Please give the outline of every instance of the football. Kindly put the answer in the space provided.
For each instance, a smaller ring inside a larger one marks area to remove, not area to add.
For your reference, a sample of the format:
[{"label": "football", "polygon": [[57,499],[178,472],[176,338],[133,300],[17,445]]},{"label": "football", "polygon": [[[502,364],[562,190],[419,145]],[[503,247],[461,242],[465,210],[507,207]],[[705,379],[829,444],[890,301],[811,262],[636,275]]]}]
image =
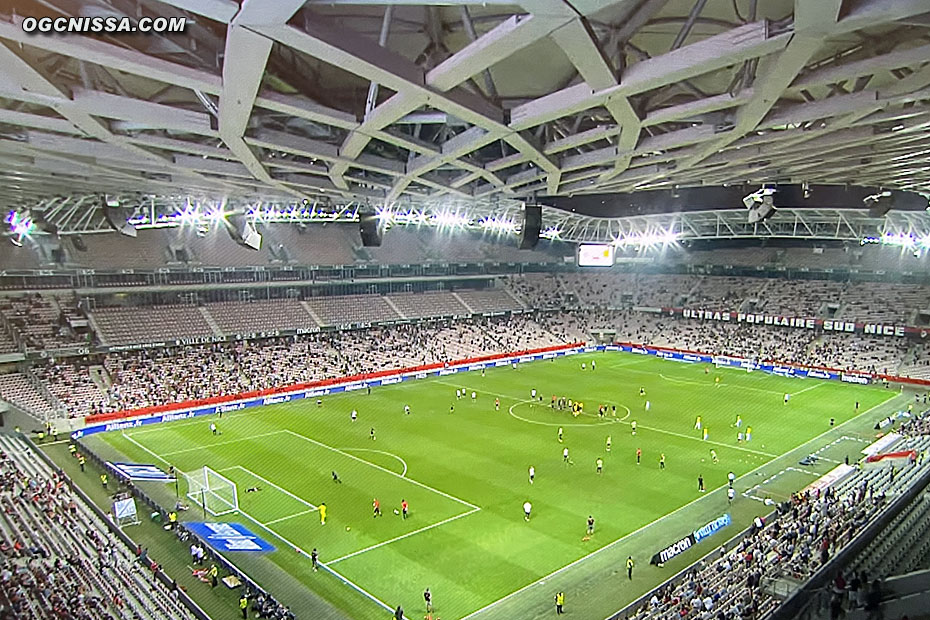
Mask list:
[{"label": "football", "polygon": [[395,510],[393,511],[395,515],[399,515],[400,513],[401,512],[397,509],[393,509]]}]

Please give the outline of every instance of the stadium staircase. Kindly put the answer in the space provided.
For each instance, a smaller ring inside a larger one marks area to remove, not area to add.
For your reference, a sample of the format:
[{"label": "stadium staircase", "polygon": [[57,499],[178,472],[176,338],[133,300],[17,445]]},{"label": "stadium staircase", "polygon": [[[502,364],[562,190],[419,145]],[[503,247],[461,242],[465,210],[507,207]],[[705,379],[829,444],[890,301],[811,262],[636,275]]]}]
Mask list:
[{"label": "stadium staircase", "polygon": [[103,332],[100,330],[95,318],[92,312],[88,311],[86,314],[88,322],[93,332],[96,336],[100,344],[105,346],[109,344],[106,339]]},{"label": "stadium staircase", "polygon": [[502,289],[508,296],[514,300],[518,307],[524,310],[531,308],[526,302],[518,297],[508,286]]},{"label": "stadium staircase", "polygon": [[383,298],[386,302],[394,311],[400,318],[405,320],[409,318],[402,312],[400,310],[387,294]]},{"label": "stadium staircase", "polygon": [[206,322],[210,327],[214,335],[219,336],[224,335],[222,330],[213,317],[211,316],[206,308],[201,305],[198,309],[201,314]]},{"label": "stadium staircase", "polygon": [[684,307],[690,304],[690,302],[695,295],[705,284],[706,276],[704,277],[697,278],[693,286],[689,289],[687,293],[683,295],[680,294],[672,299],[672,306]]},{"label": "stadium staircase", "polygon": [[301,300],[300,304],[304,309],[311,317],[318,326],[322,327],[324,324],[320,317],[319,317],[305,300]]},{"label": "stadium staircase", "polygon": [[55,411],[62,412],[67,411],[62,402],[50,391],[45,383],[36,375],[32,369],[27,367],[23,372],[29,382],[33,387],[42,397]]},{"label": "stadium staircase", "polygon": [[460,303],[465,307],[470,314],[474,314],[475,310],[470,306],[466,302],[458,293],[452,291],[452,296]]},{"label": "stadium staircase", "polygon": [[[766,291],[769,287],[771,280],[766,279],[760,284],[758,288],[739,304],[740,310],[745,312],[752,311],[758,311],[765,308]],[[752,308],[747,306],[752,303]]]},{"label": "stadium staircase", "polygon": [[112,379],[109,375],[104,366],[100,365],[96,365],[88,367],[88,373],[91,380],[101,391],[105,395],[109,393],[109,390],[112,385]]},{"label": "stadium staircase", "polygon": [[930,379],[930,365],[917,362],[920,359],[924,359],[925,350],[929,345],[921,343],[910,346],[896,370],[897,374],[903,374],[909,377],[921,379]]},{"label": "stadium staircase", "polygon": [[[897,576],[882,581],[881,586],[882,596],[881,613],[883,618],[890,619],[908,618],[910,620],[930,620],[930,571],[919,571]],[[847,612],[844,620],[868,620],[873,617],[866,609],[858,608]],[[819,616],[824,620],[829,619],[829,613]]]}]

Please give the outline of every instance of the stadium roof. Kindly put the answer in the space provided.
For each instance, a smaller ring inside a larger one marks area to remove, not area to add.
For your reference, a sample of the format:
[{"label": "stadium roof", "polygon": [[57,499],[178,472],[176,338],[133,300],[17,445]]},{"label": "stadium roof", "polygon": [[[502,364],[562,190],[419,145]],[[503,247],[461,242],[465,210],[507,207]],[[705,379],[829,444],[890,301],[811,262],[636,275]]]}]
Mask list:
[{"label": "stadium roof", "polygon": [[[520,198],[771,182],[870,185],[930,193],[930,4],[925,0],[527,0],[507,4],[450,0],[393,6],[384,0],[195,0],[17,0],[0,6],[0,180],[8,206],[34,204],[52,197],[99,210],[94,194],[149,196],[150,205],[187,200],[232,204],[300,203],[393,209],[440,208],[512,209]],[[40,16],[111,17],[188,17],[184,33],[43,35],[24,31]]]}]

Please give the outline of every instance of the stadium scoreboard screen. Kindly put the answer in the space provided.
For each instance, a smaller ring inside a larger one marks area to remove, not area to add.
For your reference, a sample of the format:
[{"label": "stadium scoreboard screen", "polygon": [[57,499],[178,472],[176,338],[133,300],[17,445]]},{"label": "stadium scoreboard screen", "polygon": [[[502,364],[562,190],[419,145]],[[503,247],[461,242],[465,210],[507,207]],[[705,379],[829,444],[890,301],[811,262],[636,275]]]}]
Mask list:
[{"label": "stadium scoreboard screen", "polygon": [[584,244],[578,246],[577,257],[577,265],[581,267],[610,267],[614,265],[614,246],[606,244]]}]

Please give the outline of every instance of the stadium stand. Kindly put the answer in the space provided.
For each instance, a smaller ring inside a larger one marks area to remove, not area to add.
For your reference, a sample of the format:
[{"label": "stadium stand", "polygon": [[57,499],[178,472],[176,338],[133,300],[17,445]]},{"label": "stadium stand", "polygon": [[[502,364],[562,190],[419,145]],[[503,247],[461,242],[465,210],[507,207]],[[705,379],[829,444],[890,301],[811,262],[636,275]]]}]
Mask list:
[{"label": "stadium stand", "polygon": [[70,490],[69,483],[62,474],[54,472],[20,439],[3,435],[0,439],[0,469],[5,493],[0,498],[0,551],[3,555],[3,567],[0,572],[0,605],[14,613],[13,618],[28,620],[53,617],[57,618],[125,620],[186,620],[194,617],[186,607],[178,602],[177,595],[156,578],[157,564],[149,559],[144,566],[130,549],[110,533],[105,525],[79,497]]},{"label": "stadium stand", "polygon": [[444,316],[463,315],[468,313],[468,309],[451,293],[445,292],[429,292],[425,293],[392,294],[385,296],[389,303],[404,319],[414,319]]},{"label": "stadium stand", "polygon": [[[361,244],[358,234],[357,226],[328,224],[320,227],[309,227],[304,230],[289,226],[275,227],[273,233],[274,243],[283,245],[287,250],[292,262],[307,265],[352,265],[361,257],[353,250]],[[254,264],[254,257],[251,262],[246,262],[241,264]]]},{"label": "stadium stand", "polygon": [[162,306],[97,308],[92,314],[99,329],[98,335],[103,343],[109,345],[121,345],[164,341],[173,339],[204,336],[214,332],[198,307],[186,305],[166,305]]},{"label": "stadium stand", "polygon": [[223,334],[237,334],[267,332],[277,330],[317,327],[316,323],[299,301],[294,299],[277,299],[273,300],[256,300],[248,302],[231,302],[208,304],[204,307]]},{"label": "stadium stand", "polygon": [[520,276],[514,275],[505,276],[502,280],[502,284],[509,288],[515,297],[520,300],[527,307],[535,308],[543,310],[561,308],[565,302],[564,296],[559,286],[560,280],[556,274],[540,273],[531,273]]},{"label": "stadium stand", "polygon": [[0,354],[12,353],[17,352],[19,348],[3,323],[0,323]]},{"label": "stadium stand", "polygon": [[261,265],[269,263],[269,256],[266,245],[257,251],[238,245],[227,235],[212,235],[200,238],[192,231],[185,234],[178,234],[171,243],[177,247],[183,247],[188,257],[188,264],[195,265],[222,267],[244,265]]},{"label": "stadium stand", "polygon": [[0,310],[8,327],[16,331],[27,350],[52,350],[74,344],[87,344],[87,336],[75,333],[68,325],[66,316],[78,317],[78,310],[64,300],[65,306],[60,305],[59,299],[53,296],[29,295],[0,298]]},{"label": "stadium stand", "polygon": [[906,340],[859,336],[851,339],[840,334],[823,334],[811,348],[812,359],[816,361],[815,365],[825,365],[829,361],[832,367],[849,370],[862,370],[887,374],[897,374],[898,366],[908,346]]},{"label": "stadium stand", "polygon": [[504,290],[498,290],[491,289],[487,290],[459,290],[455,293],[461,302],[465,304],[470,311],[474,313],[505,312],[505,311],[522,310],[524,307],[516,298]]},{"label": "stadium stand", "polygon": [[[665,583],[619,616],[635,620],[671,620],[686,617],[718,617],[722,613],[725,618],[765,618],[777,607],[781,599],[773,594],[772,584],[777,581],[803,582],[861,533],[885,508],[887,499],[915,482],[927,467],[913,463],[895,475],[889,467],[864,468],[823,494],[799,493],[783,504],[762,527],[755,526],[729,550],[723,547],[715,554],[686,570],[681,577]],[[930,444],[930,439],[922,436],[913,444],[923,450]]]},{"label": "stadium stand", "polygon": [[90,374],[90,365],[80,362],[71,362],[67,360],[63,360],[56,362],[50,362],[45,365],[37,365],[32,368],[32,372],[61,406],[68,417],[80,417],[86,415],[102,407],[105,400],[105,395],[98,384],[94,382]]},{"label": "stadium stand", "polygon": [[[673,318],[665,314],[631,309],[638,305],[657,307],[684,305],[824,317],[833,311],[857,320],[860,312],[877,321],[912,317],[926,304],[930,287],[911,285],[875,287],[819,281],[815,287],[803,280],[599,272],[590,275],[574,273],[512,275],[500,278],[500,288],[443,292],[373,294],[211,303],[202,306],[180,305],[99,307],[91,316],[102,345],[121,346],[203,338],[291,329],[358,326],[522,310],[523,305],[549,309],[535,316],[416,325],[372,327],[369,331],[175,348],[161,351],[97,354],[77,362],[71,359],[31,364],[31,377],[21,371],[3,378],[5,399],[41,419],[55,414],[72,416],[238,392],[385,368],[415,365],[559,342],[611,340],[709,352],[755,359],[917,377],[930,377],[930,348],[909,339]],[[14,327],[23,322],[22,338],[30,338],[34,346],[53,349],[88,337],[57,328],[63,315],[79,313],[74,300],[62,297],[18,296],[0,301],[5,323]],[[15,351],[15,343],[7,337],[4,350]],[[904,304],[907,309],[890,313],[884,309]]]},{"label": "stadium stand", "polygon": [[[399,325],[362,330],[188,346],[168,349],[150,349],[106,354],[102,359],[109,388],[89,376],[93,364],[60,362],[36,368],[36,375],[60,401],[70,416],[135,408],[215,396],[222,396],[328,378],[372,372],[379,370],[446,362],[467,357],[549,346],[564,341],[528,315],[509,316]],[[54,409],[23,375],[14,375],[10,400],[27,404],[25,408],[43,419],[54,414]],[[2,382],[7,375],[0,375],[0,394],[6,394]]]},{"label": "stadium stand", "polygon": [[0,375],[0,397],[37,418],[43,420],[56,414],[55,408],[25,374],[18,372],[11,372]]},{"label": "stadium stand", "polygon": [[[169,243],[190,248],[189,264],[222,267],[266,265],[274,261],[269,248],[283,246],[290,263],[306,265],[349,265],[361,263],[392,265],[459,262],[560,263],[575,250],[572,246],[547,243],[532,251],[523,251],[481,236],[462,233],[450,243],[450,235],[446,232],[395,226],[384,236],[383,246],[358,252],[360,244],[355,225],[329,225],[321,229],[277,226],[268,231],[264,247],[259,253],[236,246],[224,235],[197,237],[190,232],[181,237],[158,230],[142,230],[136,239],[120,238],[115,235],[88,235],[83,237],[85,251],[79,250],[73,243],[63,242],[68,254],[63,265],[101,269],[153,269],[170,263]],[[722,248],[711,250],[670,250],[660,258],[649,259],[655,265],[706,267],[710,266],[804,270],[842,270],[896,272],[918,272],[930,269],[926,254],[916,257],[895,247],[859,246],[847,249],[826,247],[821,253],[813,253],[810,247],[766,248]],[[7,246],[0,249],[0,263],[7,269],[37,269],[47,265],[35,251]]]},{"label": "stadium stand", "polygon": [[328,326],[350,324],[368,324],[396,320],[401,318],[392,306],[383,297],[376,295],[359,295],[353,296],[315,297],[307,300],[306,305],[314,314],[323,326]]}]

